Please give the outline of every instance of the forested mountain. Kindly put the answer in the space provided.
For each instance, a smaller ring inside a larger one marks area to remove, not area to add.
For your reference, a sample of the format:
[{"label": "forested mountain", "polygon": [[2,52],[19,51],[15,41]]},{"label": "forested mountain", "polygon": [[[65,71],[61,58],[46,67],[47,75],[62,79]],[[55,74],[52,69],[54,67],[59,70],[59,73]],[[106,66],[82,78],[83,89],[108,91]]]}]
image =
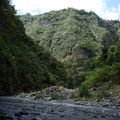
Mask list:
[{"label": "forested mountain", "polygon": [[24,91],[37,90],[45,87],[51,85],[61,84],[66,80],[65,73],[64,69],[61,63],[59,62],[49,54],[46,50],[39,46],[29,37],[25,34],[25,30],[22,23],[17,16],[14,15],[15,13],[14,7],[10,5],[10,1],[8,0],[0,0],[0,95],[8,95],[13,94]]},{"label": "forested mountain", "polygon": [[[82,86],[92,86],[97,80],[103,83],[105,81],[111,81],[111,79],[116,79],[116,81],[119,81],[120,75],[119,77],[120,70],[119,65],[120,67],[120,43],[119,39],[120,35],[120,22],[118,21],[107,21],[102,19],[93,12],[87,12],[83,10],[78,10],[71,8],[67,8],[69,9],[65,9],[58,11],[53,11],[40,15],[31,16],[29,13],[23,16],[19,16],[24,25],[26,30],[27,35],[33,38],[36,43],[45,47],[52,55],[53,56],[63,63],[67,70],[68,75],[69,81],[67,81],[69,87],[74,87],[79,86],[82,82]],[[88,81],[92,81],[92,84],[88,85]],[[88,88],[82,87],[80,88],[82,89],[86,89]],[[86,83],[82,81],[87,81]]]},{"label": "forested mountain", "polygon": [[[41,45],[42,45],[49,49],[53,56],[60,60],[64,60],[68,57],[71,57],[75,55],[76,53],[75,57],[79,56],[79,52],[77,54],[76,52],[76,50],[80,44],[81,45],[83,41],[85,45],[86,44],[89,42],[93,42],[91,43],[96,44],[97,50],[102,46],[108,46],[112,43],[111,42],[117,39],[116,32],[117,31],[115,27],[107,21],[103,20],[96,15],[95,13],[91,12],[86,12],[83,10],[77,10],[70,8],[68,9],[63,10],[59,11],[54,11],[41,15],[35,16],[31,16],[30,14],[26,14],[26,15],[21,17],[21,19],[26,29],[26,33],[30,36]],[[120,23],[118,22],[119,24],[117,25],[120,25]]]},{"label": "forested mountain", "polygon": [[[48,13],[41,15],[37,15],[33,16],[29,14],[22,16],[17,16],[13,6],[11,6],[9,0],[1,0],[0,3],[0,95],[9,95],[17,93],[23,91],[27,92],[33,90],[37,90],[48,86],[55,85],[63,85],[71,88],[80,87],[80,96],[89,96],[90,89],[94,87],[99,88],[97,92],[102,91],[95,96],[99,96],[102,95],[106,96],[105,90],[106,91],[112,88],[110,87],[115,85],[115,87],[120,84],[120,21],[107,21],[102,19],[92,12],[87,12],[83,10],[77,10],[70,8],[58,11],[52,11]],[[119,91],[119,85],[117,91]],[[25,31],[27,34],[26,36]]]}]

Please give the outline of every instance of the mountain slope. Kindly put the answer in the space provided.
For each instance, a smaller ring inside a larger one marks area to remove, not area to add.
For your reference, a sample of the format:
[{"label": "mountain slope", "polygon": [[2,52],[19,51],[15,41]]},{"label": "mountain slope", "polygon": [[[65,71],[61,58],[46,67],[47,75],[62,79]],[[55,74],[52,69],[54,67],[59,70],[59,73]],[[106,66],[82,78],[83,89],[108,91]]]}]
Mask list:
[{"label": "mountain slope", "polygon": [[30,14],[26,14],[26,15],[21,17],[21,19],[26,29],[26,33],[39,43],[39,44],[44,46],[48,48],[52,54],[54,56],[60,60],[62,59],[62,60],[69,56],[72,56],[74,53],[74,48],[83,41],[87,41],[94,42],[100,45],[105,46],[109,45],[112,41],[116,39],[116,30],[109,22],[105,21],[100,18],[94,13],[90,12],[88,13],[83,10],[81,10],[81,11],[70,8],[68,9],[67,9],[59,11],[54,11],[41,15],[35,16],[31,16]]},{"label": "mountain slope", "polygon": [[95,13],[91,12],[86,12],[83,10],[77,10],[70,8],[58,11],[53,11],[46,13],[42,15],[31,16],[30,14],[26,14],[25,16],[21,16],[20,18],[24,25],[26,30],[26,33],[35,40],[37,44],[44,46],[54,57],[63,62],[67,69],[68,74],[68,78],[72,78],[72,79],[68,81],[69,85],[69,86],[76,87],[76,86],[81,84],[81,82],[85,80],[85,77],[87,72],[92,70],[101,65],[106,61],[108,55],[109,47],[117,42],[115,41],[119,41],[119,28],[120,22],[118,21],[114,22],[110,21],[106,21],[97,16]]},{"label": "mountain slope", "polygon": [[17,16],[13,15],[16,13],[12,5],[11,7],[9,0],[1,0],[0,3],[0,54],[0,95],[8,95],[17,93],[23,91],[35,90],[43,88],[46,86],[52,85],[61,84],[66,80],[65,71],[63,67],[60,62],[59,62],[54,58],[45,50],[41,47],[34,43],[32,39],[28,37],[25,33],[25,30],[22,23]]}]

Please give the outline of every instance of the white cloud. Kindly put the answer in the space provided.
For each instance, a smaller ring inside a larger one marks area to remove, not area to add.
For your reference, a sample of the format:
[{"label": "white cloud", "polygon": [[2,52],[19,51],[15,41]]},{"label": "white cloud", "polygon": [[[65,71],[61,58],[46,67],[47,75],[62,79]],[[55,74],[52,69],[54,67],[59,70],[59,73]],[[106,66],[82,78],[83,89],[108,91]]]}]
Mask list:
[{"label": "white cloud", "polygon": [[119,18],[119,13],[116,11],[106,11],[104,14],[104,18],[110,20],[118,20]]},{"label": "white cloud", "polygon": [[105,3],[105,0],[13,0],[13,4],[14,4],[16,9],[21,12],[18,13],[24,13],[24,14],[28,12],[32,14],[36,14],[41,13],[48,12],[52,10],[59,10],[61,9],[70,7],[78,9],[85,9],[87,11],[93,11],[99,15],[100,16],[106,19],[114,19],[119,18],[120,8],[120,4],[117,9],[118,10],[113,11],[109,10],[108,9]]},{"label": "white cloud", "polygon": [[115,7],[111,9],[110,9],[106,7],[106,8],[103,15],[101,16],[104,18],[110,20],[116,20],[120,19],[120,4],[118,4],[118,5],[115,9]]}]

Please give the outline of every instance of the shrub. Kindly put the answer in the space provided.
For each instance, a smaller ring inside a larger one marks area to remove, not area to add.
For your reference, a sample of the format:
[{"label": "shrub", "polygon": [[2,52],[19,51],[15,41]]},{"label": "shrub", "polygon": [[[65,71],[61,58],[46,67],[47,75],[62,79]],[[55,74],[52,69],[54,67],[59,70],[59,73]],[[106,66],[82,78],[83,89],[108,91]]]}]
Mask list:
[{"label": "shrub", "polygon": [[90,95],[88,89],[87,85],[83,82],[80,87],[79,92],[80,97],[89,96]]},{"label": "shrub", "polygon": [[61,99],[63,99],[63,95],[59,93],[55,92],[51,93],[50,96],[51,98],[56,100]]}]

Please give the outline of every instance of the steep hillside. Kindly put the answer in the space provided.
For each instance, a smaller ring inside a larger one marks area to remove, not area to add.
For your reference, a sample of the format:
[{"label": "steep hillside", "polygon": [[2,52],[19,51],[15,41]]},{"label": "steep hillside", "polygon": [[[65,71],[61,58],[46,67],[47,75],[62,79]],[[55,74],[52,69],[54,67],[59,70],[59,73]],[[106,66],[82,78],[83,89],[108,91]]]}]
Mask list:
[{"label": "steep hillside", "polygon": [[119,36],[120,28],[119,30],[120,22],[118,21],[106,21],[97,16],[95,13],[91,12],[87,12],[83,10],[77,10],[70,8],[58,11],[52,11],[48,13],[46,13],[42,15],[31,16],[30,14],[26,14],[25,16],[21,16],[20,18],[24,25],[26,30],[26,33],[35,40],[37,44],[44,46],[54,57],[63,62],[67,69],[68,74],[68,78],[73,78],[67,82],[70,84],[68,85],[74,87],[81,84],[82,81],[84,81],[86,76],[87,72],[92,70],[104,64],[106,64],[106,60],[108,56],[108,52],[110,48],[111,45],[116,44],[117,41],[119,41]]},{"label": "steep hillside", "polygon": [[94,13],[90,12],[88,13],[83,10],[81,10],[81,11],[70,8],[68,9],[67,9],[59,11],[54,11],[41,15],[35,16],[31,16],[30,14],[26,14],[26,15],[21,17],[21,19],[26,29],[26,33],[39,43],[39,44],[44,46],[48,48],[52,54],[54,56],[60,60],[62,60],[70,56],[72,56],[76,53],[74,50],[78,45],[83,44],[80,42],[92,42],[95,44],[99,44],[98,48],[100,48],[100,45],[105,46],[111,45],[110,44],[111,42],[116,39],[116,30],[109,22],[105,21],[100,18]]},{"label": "steep hillside", "polygon": [[45,50],[41,47],[39,46],[30,39],[25,33],[25,31],[22,23],[17,16],[14,15],[15,13],[14,7],[10,5],[9,0],[1,0],[0,3],[0,95],[6,95],[13,94],[17,93],[21,91],[26,91],[40,89],[47,86],[52,85],[61,84],[66,80],[65,73],[64,69],[60,62],[59,62],[54,58]]}]

